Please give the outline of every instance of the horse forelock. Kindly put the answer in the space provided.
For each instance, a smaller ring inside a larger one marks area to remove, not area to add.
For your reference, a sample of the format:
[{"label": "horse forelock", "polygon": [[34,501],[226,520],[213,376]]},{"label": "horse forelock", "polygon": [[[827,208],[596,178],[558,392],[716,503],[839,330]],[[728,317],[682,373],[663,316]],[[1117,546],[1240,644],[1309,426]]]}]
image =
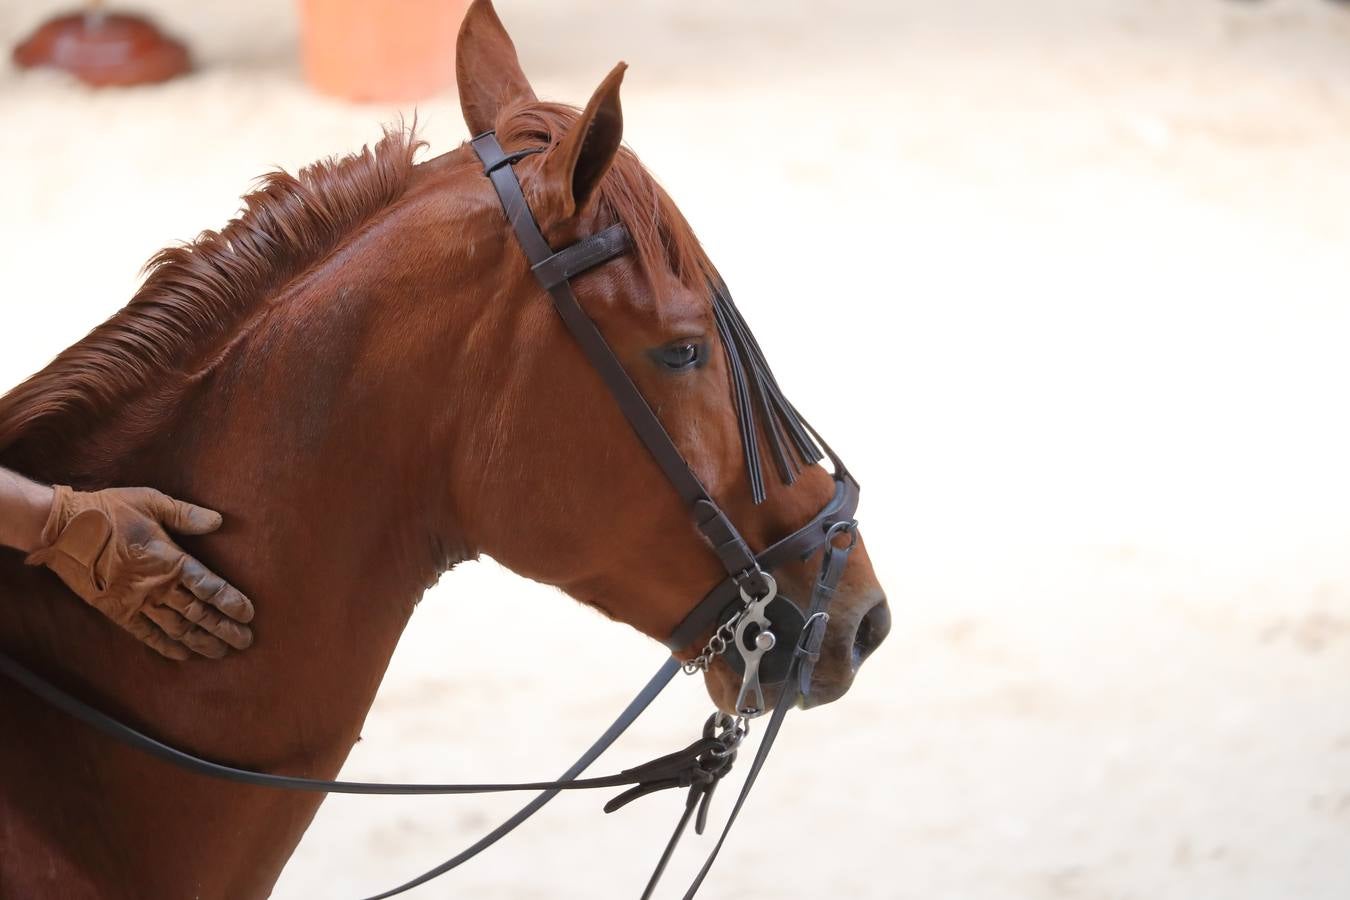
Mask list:
[{"label": "horse forelock", "polygon": [[26,454],[40,454],[52,443],[74,438],[134,398],[162,386],[170,376],[188,374],[216,348],[223,346],[263,300],[338,247],[349,235],[404,194],[414,167],[413,156],[422,146],[413,127],[388,128],[379,142],[354,154],[317,161],[292,174],[279,170],[262,176],[256,190],[244,197],[240,214],[218,231],[205,230],[194,241],[160,251],[145,265],[146,279],[127,305],[31,378],[0,398],[0,453],[12,454],[22,443]]},{"label": "horse forelock", "polygon": [[[622,221],[629,233],[638,262],[647,273],[668,273],[695,290],[705,290],[715,271],[701,244],[675,204],[630,148],[625,145],[620,148],[597,190],[598,213],[601,219]],[[577,120],[581,112],[574,107],[555,103],[532,101],[502,110],[497,123],[498,139],[507,151],[557,144]]]}]

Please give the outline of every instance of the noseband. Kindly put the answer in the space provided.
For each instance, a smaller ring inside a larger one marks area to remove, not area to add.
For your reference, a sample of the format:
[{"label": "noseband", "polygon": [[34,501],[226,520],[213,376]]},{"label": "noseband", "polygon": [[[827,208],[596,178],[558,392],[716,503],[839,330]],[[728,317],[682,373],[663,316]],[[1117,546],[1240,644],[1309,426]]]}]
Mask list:
[{"label": "noseband", "polygon": [[[505,153],[491,131],[471,141],[539,284],[549,294],[560,317],[603,380],[629,424],[683,500],[694,523],[727,575],[697,604],[664,642],[673,653],[683,652],[711,633],[699,654],[683,664],[672,656],[655,674],[609,728],[557,781],[502,784],[399,784],[346,782],[292,777],[225,766],[170,747],[81,702],[1,652],[0,672],[65,712],[125,744],[198,774],[257,786],[324,793],[391,794],[469,794],[514,791],[539,791],[534,799],[496,829],[445,863],[369,900],[392,897],[454,869],[512,831],[563,790],[629,787],[603,807],[609,813],[642,796],[669,788],[688,788],[684,810],[641,897],[650,897],[690,820],[703,832],[713,791],[732,767],[751,720],[766,713],[765,687],[778,687],[774,707],[746,779],[718,839],[684,898],[693,898],[712,867],[766,759],[788,710],[810,693],[812,673],[825,636],[830,606],[857,536],[854,517],[860,489],[839,458],[810,426],[806,426],[833,463],[834,493],[829,502],[805,525],[756,554],[699,480],[599,330],[578,303],[569,279],[626,253],[632,245],[627,229],[618,222],[555,253],[544,237],[523,194],[513,164],[545,147]],[[707,670],[719,656],[742,678],[734,718],[716,712],[704,725],[702,736],[684,749],[612,776],[579,777],[639,716],[682,668],[688,675]],[[799,603],[779,591],[773,573],[786,565],[807,560],[820,551],[821,562],[810,597]]]}]

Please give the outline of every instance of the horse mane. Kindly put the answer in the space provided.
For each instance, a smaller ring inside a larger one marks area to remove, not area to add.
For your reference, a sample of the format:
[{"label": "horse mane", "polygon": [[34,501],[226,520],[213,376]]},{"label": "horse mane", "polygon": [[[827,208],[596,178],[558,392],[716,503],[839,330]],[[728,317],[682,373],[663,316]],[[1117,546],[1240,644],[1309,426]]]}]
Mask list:
[{"label": "horse mane", "polygon": [[0,453],[24,445],[61,441],[86,432],[94,424],[162,380],[165,373],[187,373],[214,348],[219,347],[266,297],[334,250],[350,234],[403,195],[413,168],[413,156],[422,146],[413,127],[388,128],[375,146],[341,158],[333,157],[303,167],[295,176],[279,169],[261,177],[257,189],[243,197],[242,211],[219,231],[205,230],[192,242],[159,251],[145,266],[146,279],[128,304],[81,341],[59,354],[46,368],[0,398]]},{"label": "horse mane", "polygon": [[[131,401],[164,384],[166,375],[188,375],[228,340],[265,299],[329,254],[364,224],[405,195],[420,147],[414,126],[387,130],[373,149],[313,163],[293,175],[280,170],[264,175],[255,191],[245,196],[240,214],[219,231],[204,231],[192,242],[160,251],[145,265],[146,280],[126,306],[34,376],[0,398],[0,459],[36,459],[85,433]],[[710,260],[678,208],[628,147],[622,146],[596,192],[600,215],[624,223],[644,272],[668,272],[690,289],[708,292],[733,380],[733,392],[755,503],[765,498],[757,433],[763,431],[782,481],[791,484],[801,464],[812,464],[821,457],[799,415],[784,396]],[[502,110],[497,122],[498,140],[509,149],[553,146],[578,121],[579,110],[562,104],[533,101]]]},{"label": "horse mane", "polygon": [[[186,374],[223,343],[264,299],[335,249],[350,234],[405,193],[416,151],[422,147],[413,128],[388,129],[377,144],[345,157],[320,160],[292,175],[279,169],[262,177],[257,189],[243,197],[242,211],[219,231],[205,230],[192,242],[159,251],[145,266],[146,279],[127,305],[36,374],[0,398],[0,454],[33,456],[80,436],[172,373]],[[685,219],[629,148],[622,147],[597,193],[602,213],[626,223],[637,255],[647,271],[670,271],[687,284],[706,284],[715,272]],[[548,146],[558,141],[580,114],[573,106],[535,102],[502,111],[497,132],[505,147]]]}]

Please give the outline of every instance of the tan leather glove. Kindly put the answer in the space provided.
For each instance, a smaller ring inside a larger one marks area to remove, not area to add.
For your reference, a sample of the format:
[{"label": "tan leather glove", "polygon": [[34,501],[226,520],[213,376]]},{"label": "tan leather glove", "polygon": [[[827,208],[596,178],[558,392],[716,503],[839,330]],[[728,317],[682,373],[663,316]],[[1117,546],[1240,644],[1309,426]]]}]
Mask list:
[{"label": "tan leather glove", "polygon": [[42,535],[42,547],[27,557],[27,564],[48,566],[77,595],[162,655],[180,661],[190,657],[189,650],[206,657],[221,658],[232,647],[243,650],[252,643],[252,633],[246,625],[254,616],[253,606],[245,596],[177,547],[164,529],[195,535],[213,532],[222,524],[219,513],[176,500],[150,488],[115,488],[87,493],[56,485],[52,507]]}]

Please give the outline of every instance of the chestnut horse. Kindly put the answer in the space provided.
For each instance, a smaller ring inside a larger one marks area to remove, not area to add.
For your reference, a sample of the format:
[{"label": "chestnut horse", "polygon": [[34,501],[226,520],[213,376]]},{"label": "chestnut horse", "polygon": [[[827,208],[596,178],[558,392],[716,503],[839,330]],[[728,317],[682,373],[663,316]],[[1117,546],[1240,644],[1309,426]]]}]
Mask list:
[{"label": "chestnut horse", "polygon": [[[422,592],[458,562],[488,554],[520,575],[550,584],[655,639],[663,639],[723,574],[670,487],[541,293],[475,156],[466,146],[416,165],[414,134],[396,131],[359,155],[270,176],[225,230],[156,256],[144,285],[125,308],[0,401],[0,463],[37,478],[83,488],[145,484],[222,511],[227,525],[189,548],[257,601],[256,645],[220,662],[175,664],[142,647],[13,553],[0,556],[0,647],[81,698],[174,746],[242,768],[333,778],[354,744],[397,640]],[[471,134],[495,128],[504,148],[547,147],[516,166],[540,225],[556,247],[620,220],[631,232],[635,251],[575,279],[576,292],[704,484],[757,548],[799,527],[830,499],[831,478],[815,466],[790,485],[771,481],[762,504],[749,495],[729,377],[707,291],[708,261],[680,213],[620,140],[619,68],[603,83],[586,112],[536,100],[491,4],[478,0],[461,31],[458,61],[461,104]],[[322,797],[220,783],[179,771],[92,732],[7,682],[0,682],[0,891],[5,898],[249,898],[266,896],[318,808]],[[839,592],[813,683],[812,702],[828,702],[847,691],[858,663],[884,636],[889,616],[864,549],[859,546]],[[706,676],[710,695],[729,710],[738,682],[720,661]],[[781,570],[780,585],[807,596],[812,575],[804,563]]]}]

